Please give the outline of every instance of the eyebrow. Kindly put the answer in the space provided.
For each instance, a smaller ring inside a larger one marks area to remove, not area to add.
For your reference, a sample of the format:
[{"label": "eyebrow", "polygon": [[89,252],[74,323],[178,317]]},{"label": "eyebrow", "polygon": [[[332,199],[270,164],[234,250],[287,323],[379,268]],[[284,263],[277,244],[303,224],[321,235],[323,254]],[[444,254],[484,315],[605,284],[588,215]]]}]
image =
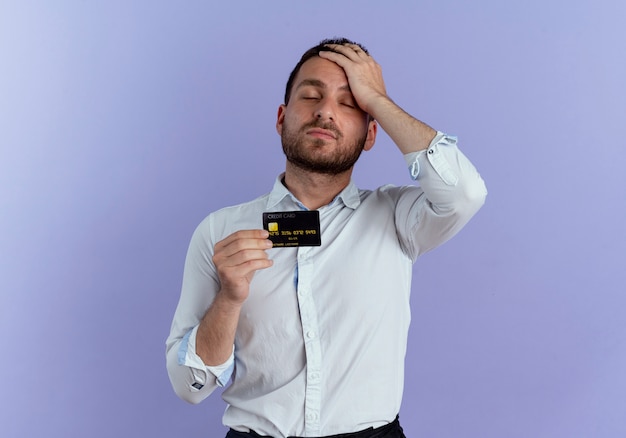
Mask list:
[{"label": "eyebrow", "polygon": [[[296,89],[298,89],[305,86],[311,86],[320,88],[324,89],[328,86],[322,81],[318,79],[303,79],[296,87]],[[350,88],[348,84],[345,84],[338,89],[343,90],[350,92],[351,92]]]}]

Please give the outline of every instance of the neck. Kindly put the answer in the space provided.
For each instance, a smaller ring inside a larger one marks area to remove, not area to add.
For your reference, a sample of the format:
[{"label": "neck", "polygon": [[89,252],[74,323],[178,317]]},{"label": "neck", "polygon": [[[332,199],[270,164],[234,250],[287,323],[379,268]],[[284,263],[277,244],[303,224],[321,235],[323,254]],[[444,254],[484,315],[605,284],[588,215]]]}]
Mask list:
[{"label": "neck", "polygon": [[313,173],[294,166],[289,161],[287,163],[284,180],[285,185],[293,195],[309,209],[314,210],[328,204],[349,184],[353,169],[337,175],[332,175]]}]

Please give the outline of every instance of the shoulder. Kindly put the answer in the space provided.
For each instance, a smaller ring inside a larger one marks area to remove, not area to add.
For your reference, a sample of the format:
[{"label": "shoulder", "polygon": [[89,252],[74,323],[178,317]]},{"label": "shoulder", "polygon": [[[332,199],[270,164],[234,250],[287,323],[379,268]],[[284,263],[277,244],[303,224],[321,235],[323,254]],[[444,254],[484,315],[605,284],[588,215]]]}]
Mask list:
[{"label": "shoulder", "polygon": [[267,205],[269,193],[252,200],[239,204],[228,206],[212,212],[201,221],[195,232],[202,234],[209,240],[216,242],[238,230],[262,228],[262,215]]},{"label": "shoulder", "polygon": [[268,201],[269,193],[267,193],[255,199],[242,203],[225,207],[224,207],[211,213],[206,217],[213,217],[216,219],[222,219],[226,220],[238,217],[239,215],[248,213],[249,212],[260,211],[265,209]]}]

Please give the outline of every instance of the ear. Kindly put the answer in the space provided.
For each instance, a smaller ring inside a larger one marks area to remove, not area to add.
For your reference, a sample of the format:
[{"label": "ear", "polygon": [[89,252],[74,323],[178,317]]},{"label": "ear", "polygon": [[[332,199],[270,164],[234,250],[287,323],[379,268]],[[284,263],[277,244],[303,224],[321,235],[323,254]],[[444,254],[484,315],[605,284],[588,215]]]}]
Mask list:
[{"label": "ear", "polygon": [[285,116],[286,106],[285,104],[281,104],[278,108],[276,127],[277,133],[282,136],[282,129],[284,121]]},{"label": "ear", "polygon": [[368,129],[366,138],[364,146],[364,151],[369,151],[374,145],[377,133],[378,123],[373,119],[368,122]]}]

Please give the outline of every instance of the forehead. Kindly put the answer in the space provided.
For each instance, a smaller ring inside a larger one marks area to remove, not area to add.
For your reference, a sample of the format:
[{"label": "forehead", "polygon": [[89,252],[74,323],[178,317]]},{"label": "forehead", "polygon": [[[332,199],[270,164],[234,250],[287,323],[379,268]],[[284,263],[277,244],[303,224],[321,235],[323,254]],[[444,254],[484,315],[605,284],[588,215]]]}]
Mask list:
[{"label": "forehead", "polygon": [[310,83],[310,81],[318,81],[330,88],[346,88],[348,81],[344,71],[340,66],[333,62],[319,57],[313,57],[305,62],[301,67],[294,81],[295,88],[304,83]]}]

